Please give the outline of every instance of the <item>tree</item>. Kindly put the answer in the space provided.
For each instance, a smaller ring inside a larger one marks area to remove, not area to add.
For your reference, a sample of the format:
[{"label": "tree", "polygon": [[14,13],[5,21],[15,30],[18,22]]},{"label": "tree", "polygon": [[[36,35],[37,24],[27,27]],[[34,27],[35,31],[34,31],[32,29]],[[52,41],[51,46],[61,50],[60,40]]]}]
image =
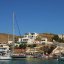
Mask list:
[{"label": "tree", "polygon": [[19,45],[19,48],[24,49],[26,49],[27,45],[26,43],[23,43]]},{"label": "tree", "polygon": [[60,36],[57,35],[53,35],[55,36],[51,39],[56,41],[59,42],[64,42],[64,40],[58,37]]},{"label": "tree", "polygon": [[41,41],[41,37],[39,36],[35,38],[37,39],[35,40]]},{"label": "tree", "polygon": [[44,54],[48,53],[49,54],[57,47],[53,45],[49,46],[48,45],[43,47]]},{"label": "tree", "polygon": [[59,38],[58,35],[53,35],[55,36],[51,39],[57,41],[58,41]]},{"label": "tree", "polygon": [[28,45],[28,47],[32,48],[36,47],[36,44],[30,44],[32,45]]}]

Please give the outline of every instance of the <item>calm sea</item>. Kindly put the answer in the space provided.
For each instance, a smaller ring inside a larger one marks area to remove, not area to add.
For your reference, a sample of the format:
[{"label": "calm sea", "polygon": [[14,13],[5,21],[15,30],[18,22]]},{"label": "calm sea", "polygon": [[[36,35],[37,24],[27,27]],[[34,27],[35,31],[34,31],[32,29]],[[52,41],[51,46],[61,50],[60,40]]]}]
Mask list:
[{"label": "calm sea", "polygon": [[27,59],[14,60],[0,60],[0,64],[64,64],[64,61],[51,60],[46,60],[33,58],[29,58]]}]

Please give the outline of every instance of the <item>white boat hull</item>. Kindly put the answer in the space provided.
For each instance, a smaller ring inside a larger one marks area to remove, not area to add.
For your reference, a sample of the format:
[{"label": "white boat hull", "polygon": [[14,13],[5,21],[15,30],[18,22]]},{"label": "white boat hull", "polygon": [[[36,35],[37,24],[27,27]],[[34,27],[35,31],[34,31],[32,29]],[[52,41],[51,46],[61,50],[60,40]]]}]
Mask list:
[{"label": "white boat hull", "polygon": [[8,57],[6,56],[0,56],[0,60],[8,60],[12,59],[9,55]]}]

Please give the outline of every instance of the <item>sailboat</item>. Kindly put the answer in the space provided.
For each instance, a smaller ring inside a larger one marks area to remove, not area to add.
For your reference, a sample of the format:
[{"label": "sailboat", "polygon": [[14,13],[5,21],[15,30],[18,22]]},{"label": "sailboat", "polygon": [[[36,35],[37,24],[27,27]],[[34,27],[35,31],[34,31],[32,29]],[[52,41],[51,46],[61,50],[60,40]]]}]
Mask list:
[{"label": "sailboat", "polygon": [[14,32],[14,12],[13,15],[13,44],[12,48],[13,46],[12,51],[12,56],[11,54],[12,59],[22,58],[26,58],[26,55],[21,53],[22,54],[15,54],[14,51],[14,47],[15,41],[14,37],[15,39]]}]

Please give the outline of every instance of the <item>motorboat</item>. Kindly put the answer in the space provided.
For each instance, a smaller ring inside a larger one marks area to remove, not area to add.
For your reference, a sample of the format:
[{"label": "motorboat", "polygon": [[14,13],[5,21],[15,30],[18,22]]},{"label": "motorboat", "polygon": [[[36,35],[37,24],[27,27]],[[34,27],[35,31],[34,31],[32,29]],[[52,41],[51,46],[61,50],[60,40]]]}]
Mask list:
[{"label": "motorboat", "polygon": [[12,59],[10,55],[10,53],[9,46],[6,44],[0,44],[0,60],[5,60]]}]

